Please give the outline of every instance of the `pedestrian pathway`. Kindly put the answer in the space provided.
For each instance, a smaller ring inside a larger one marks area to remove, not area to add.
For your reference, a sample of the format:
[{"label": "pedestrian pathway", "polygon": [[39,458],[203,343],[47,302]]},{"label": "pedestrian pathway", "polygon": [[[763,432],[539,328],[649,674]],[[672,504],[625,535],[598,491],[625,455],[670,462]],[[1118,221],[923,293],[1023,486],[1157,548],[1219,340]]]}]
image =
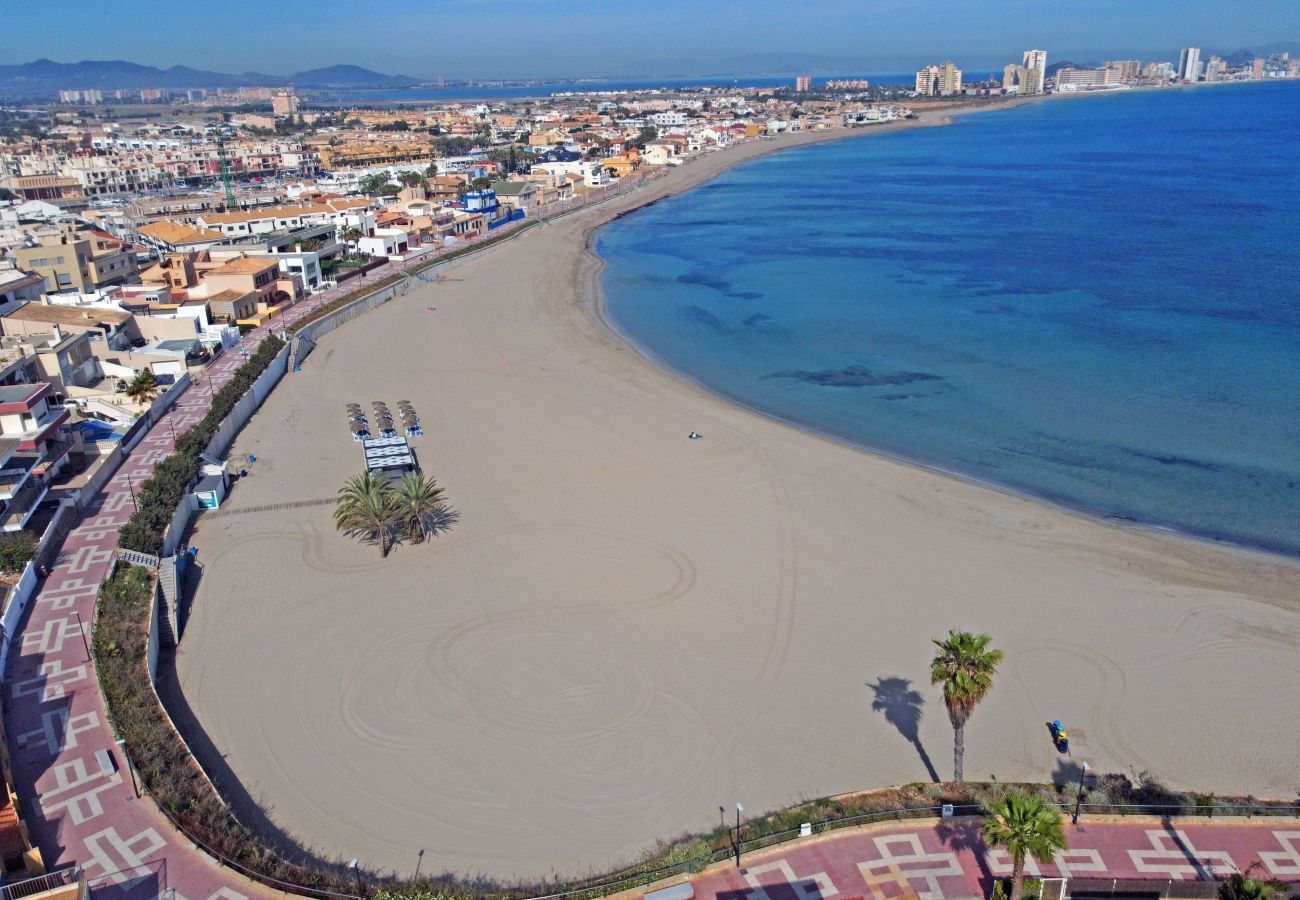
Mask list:
[{"label": "pedestrian pathway", "polygon": [[[134,511],[134,492],[147,480],[156,465],[174,451],[173,434],[179,437],[205,414],[213,397],[268,335],[281,332],[324,304],[430,260],[430,254],[402,263],[387,263],[356,279],[317,294],[267,321],[219,358],[149,430],[66,537],[51,571],[39,586],[15,641],[3,683],[7,693],[5,719],[16,785],[30,833],[50,870],[80,864],[95,894],[176,900],[237,900],[274,893],[218,865],[185,841],[148,799],[138,799],[122,750],[117,748],[87,647],[99,587],[112,570],[119,530]],[[111,752],[116,766],[104,771],[96,757],[101,749]],[[563,214],[579,204],[566,204],[563,208],[539,212],[543,218]],[[632,189],[639,179],[629,179],[622,189]],[[474,245],[466,239],[456,249]]]},{"label": "pedestrian pathway", "polygon": [[[733,864],[716,867],[693,880],[696,900],[820,900],[824,898],[974,898],[987,896],[995,879],[1011,875],[1011,862],[1005,851],[988,851],[980,837],[977,818],[847,830],[742,857],[740,869]],[[1235,821],[1179,820],[1172,823],[1145,817],[1138,821],[1089,821],[1087,817],[1076,826],[1065,824],[1068,849],[1057,854],[1049,866],[1028,861],[1027,874],[1036,877],[1082,879],[1134,879],[1153,882],[1218,880],[1260,864],[1260,877],[1300,882],[1300,822],[1294,818],[1256,819],[1246,823]]]},{"label": "pedestrian pathway", "polygon": [[[217,360],[154,426],[130,454],[63,543],[54,567],[37,591],[11,657],[4,684],[7,690],[6,729],[10,738],[14,775],[32,836],[51,870],[79,863],[93,889],[153,898],[166,893],[177,900],[236,899],[263,894],[263,890],[195,853],[148,800],[138,800],[123,755],[115,745],[87,648],[98,588],[112,568],[118,532],[134,510],[133,491],[146,481],[156,464],[174,451],[172,434],[181,435],[205,414],[212,398],[246,359],[234,348]],[[267,325],[243,338],[238,347],[251,354],[271,330]],[[112,751],[116,770],[103,771],[95,756],[100,749]],[[309,312],[306,303],[288,311],[277,329]]]}]

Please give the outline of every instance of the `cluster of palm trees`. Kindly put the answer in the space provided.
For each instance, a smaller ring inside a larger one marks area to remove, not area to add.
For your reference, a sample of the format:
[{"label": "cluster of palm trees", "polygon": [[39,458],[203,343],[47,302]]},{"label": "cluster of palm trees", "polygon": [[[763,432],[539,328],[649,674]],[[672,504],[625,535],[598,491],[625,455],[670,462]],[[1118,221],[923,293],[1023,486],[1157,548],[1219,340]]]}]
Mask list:
[{"label": "cluster of palm trees", "polygon": [[394,542],[403,537],[418,543],[450,527],[457,514],[446,505],[443,488],[437,486],[435,479],[416,472],[407,473],[396,483],[367,471],[350,479],[339,491],[334,517],[337,529],[351,536],[376,544],[385,557]]}]

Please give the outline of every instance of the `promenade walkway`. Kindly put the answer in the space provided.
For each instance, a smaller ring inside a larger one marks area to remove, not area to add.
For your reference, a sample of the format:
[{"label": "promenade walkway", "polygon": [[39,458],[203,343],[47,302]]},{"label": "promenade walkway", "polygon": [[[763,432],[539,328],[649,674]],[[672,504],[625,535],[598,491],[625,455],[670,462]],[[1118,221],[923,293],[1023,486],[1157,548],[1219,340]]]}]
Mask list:
[{"label": "promenade walkway", "polygon": [[[39,587],[12,652],[6,676],[6,725],[17,788],[32,835],[50,870],[80,863],[93,890],[116,889],[133,897],[218,898],[237,900],[258,893],[190,848],[148,800],[138,800],[122,752],[116,747],[87,647],[99,587],[112,568],[119,529],[134,511],[133,490],[143,484],[157,463],[173,452],[173,431],[178,437],[203,416],[212,398],[244,361],[244,355],[233,348],[212,364],[138,444],[66,538],[50,574]],[[242,339],[239,345],[251,353],[271,331],[266,325]],[[96,761],[97,750],[112,750],[118,770],[104,773]]]},{"label": "promenade walkway", "polygon": [[[957,819],[938,823],[925,821],[833,832],[821,837],[746,855],[739,869],[733,864],[716,866],[693,879],[698,900],[818,900],[822,898],[974,898],[987,896],[995,878],[1010,876],[1011,861],[1004,851],[989,852],[981,841],[977,819]],[[1283,818],[1242,821],[1180,820],[1170,824],[1155,818],[1092,820],[1085,816],[1078,826],[1064,825],[1068,846],[1049,866],[1030,861],[1026,869],[1031,876],[1084,879],[1136,879],[1162,886],[1169,881],[1211,881],[1260,865],[1259,877],[1300,882],[1300,820]]]},{"label": "promenade walkway", "polygon": [[[96,894],[177,900],[236,900],[275,893],[218,865],[182,838],[148,799],[138,799],[122,752],[116,746],[88,649],[98,589],[112,569],[118,533],[134,510],[133,492],[147,480],[156,465],[174,451],[174,441],[204,415],[213,397],[246,359],[268,335],[279,332],[337,297],[365,289],[390,275],[435,261],[442,253],[422,253],[403,264],[389,263],[293,306],[249,334],[208,368],[130,453],[63,542],[55,564],[39,586],[15,641],[5,676],[5,720],[17,790],[32,837],[50,871],[79,863]],[[630,190],[640,178],[584,202],[557,204],[532,216],[549,218]],[[100,749],[112,751],[117,771],[102,772],[95,756]],[[453,250],[471,247],[480,241],[462,240]],[[492,234],[515,231],[526,219]]]}]

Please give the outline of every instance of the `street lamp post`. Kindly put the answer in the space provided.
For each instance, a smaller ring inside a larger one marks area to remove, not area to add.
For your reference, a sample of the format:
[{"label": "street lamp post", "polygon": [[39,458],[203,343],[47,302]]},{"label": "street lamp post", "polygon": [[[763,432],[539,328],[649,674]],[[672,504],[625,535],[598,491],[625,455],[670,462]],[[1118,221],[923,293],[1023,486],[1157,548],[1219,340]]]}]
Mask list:
[{"label": "street lamp post", "polygon": [[362,882],[359,868],[358,859],[354,858],[349,862],[347,868],[352,870],[355,877],[358,896],[363,896]]},{"label": "street lamp post", "polygon": [[87,662],[91,659],[92,654],[87,639],[84,623],[78,612],[74,610],[74,616],[76,617],[80,634],[82,639],[86,654]]},{"label": "street lamp post", "polygon": [[131,775],[133,790],[136,798],[139,799],[140,793],[133,766],[126,750],[126,741],[122,739],[115,742],[121,751],[124,763]]},{"label": "street lamp post", "polygon": [[131,477],[128,472],[124,475],[128,484],[128,488],[131,495],[134,510],[138,513],[138,506]]},{"label": "street lamp post", "polygon": [[735,848],[736,865],[739,869],[741,861],[741,815],[744,810],[742,803],[736,803],[736,825]]},{"label": "street lamp post", "polygon": [[1089,764],[1085,761],[1080,772],[1078,790],[1076,797],[1076,802],[1072,818],[1072,824],[1077,825],[1080,812],[1085,780],[1089,769]]},{"label": "street lamp post", "polygon": [[423,849],[419,849],[417,857],[417,866],[415,871],[414,880],[418,880],[420,868],[425,850]]}]

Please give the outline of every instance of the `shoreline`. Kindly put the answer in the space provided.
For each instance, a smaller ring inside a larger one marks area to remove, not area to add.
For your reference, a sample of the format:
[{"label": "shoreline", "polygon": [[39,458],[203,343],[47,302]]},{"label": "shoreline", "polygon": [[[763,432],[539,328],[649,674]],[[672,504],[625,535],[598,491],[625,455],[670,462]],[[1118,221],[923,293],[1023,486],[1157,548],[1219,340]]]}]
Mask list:
[{"label": "shoreline", "polygon": [[[757,408],[739,398],[716,390],[676,367],[621,330],[608,315],[602,276],[608,262],[595,251],[595,235],[608,225],[663,200],[689,192],[738,167],[773,154],[812,145],[926,127],[947,127],[960,116],[1012,109],[1032,103],[1048,101],[1057,96],[1068,98],[1126,95],[1135,90],[1154,91],[1171,89],[1154,86],[1134,89],[1043,95],[991,102],[981,106],[958,108],[933,107],[895,126],[873,126],[806,133],[811,136],[826,135],[823,139],[791,141],[730,162],[701,179],[689,179],[681,183],[664,178],[654,186],[668,188],[652,198],[593,223],[583,232],[582,247],[595,267],[594,278],[581,300],[598,323],[640,355],[648,363],[716,399],[806,434],[902,465],[1000,493],[1025,502],[1034,503],[1124,532],[1187,542],[1206,549],[1238,554],[1261,563],[1300,565],[1300,555],[1266,547],[1188,531],[1160,522],[1135,520],[1107,514],[1046,497],[1024,489],[900,455]],[[1179,86],[1186,88],[1222,86],[1225,82]],[[728,152],[716,151],[711,157]]]},{"label": "shoreline", "polygon": [[[420,847],[438,847],[425,871],[488,872],[503,878],[601,870],[635,857],[657,838],[716,826],[718,805],[741,801],[754,810],[950,772],[951,729],[927,678],[930,640],[952,626],[990,632],[1008,657],[995,690],[968,727],[967,772],[1004,781],[1052,781],[1063,763],[1042,732],[1045,718],[1070,722],[1075,754],[1099,771],[1157,771],[1174,787],[1279,797],[1290,792],[1298,724],[1279,719],[1297,638],[1297,567],[1183,539],[1138,533],[903,463],[750,412],[659,367],[593,314],[600,262],[583,247],[587,234],[614,216],[794,141],[769,141],[710,156],[601,207],[584,208],[444,268],[445,275],[323,337],[298,377],[286,377],[239,436],[230,454],[256,453],[257,463],[217,517],[200,517],[194,541],[207,564],[175,662],[180,691],[218,768],[213,778],[272,833],[385,870],[410,873]],[[401,544],[389,557],[337,533],[328,506],[302,506],[355,474],[361,459],[341,416],[344,402],[411,398],[427,427],[414,449],[462,516],[452,531],[420,546]],[[820,141],[875,133],[847,129],[809,135]]]}]

